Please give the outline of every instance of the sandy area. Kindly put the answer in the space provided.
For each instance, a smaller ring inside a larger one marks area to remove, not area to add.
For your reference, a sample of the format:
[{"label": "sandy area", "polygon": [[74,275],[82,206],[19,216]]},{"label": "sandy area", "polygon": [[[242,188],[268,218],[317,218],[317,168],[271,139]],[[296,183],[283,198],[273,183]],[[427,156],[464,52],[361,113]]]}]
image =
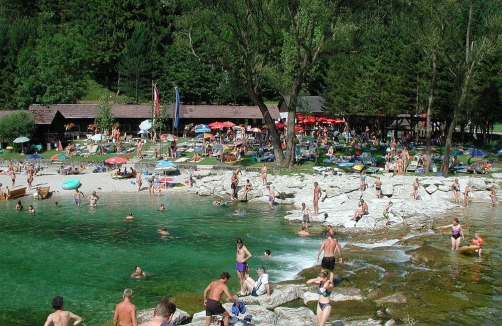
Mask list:
[{"label": "sandy area", "polygon": [[[138,188],[135,178],[123,179],[111,179],[111,172],[94,173],[90,171],[80,174],[63,175],[58,173],[59,166],[54,165],[43,169],[40,176],[35,176],[32,186],[32,190],[27,190],[27,194],[30,195],[39,187],[44,187],[49,186],[53,197],[71,195],[71,190],[64,190],[60,185],[65,181],[69,179],[79,179],[82,185],[80,189],[86,196],[94,191],[98,193],[138,193]],[[16,175],[16,184],[15,189],[27,186],[26,174],[24,172]],[[3,183],[3,190],[7,185],[11,190],[11,179],[10,175],[0,175],[0,183]],[[141,194],[148,196],[147,181],[144,179],[148,177],[143,175],[143,182]],[[173,176],[173,182],[184,184],[185,177],[183,173],[181,175]],[[171,191],[179,191],[179,189]]]}]

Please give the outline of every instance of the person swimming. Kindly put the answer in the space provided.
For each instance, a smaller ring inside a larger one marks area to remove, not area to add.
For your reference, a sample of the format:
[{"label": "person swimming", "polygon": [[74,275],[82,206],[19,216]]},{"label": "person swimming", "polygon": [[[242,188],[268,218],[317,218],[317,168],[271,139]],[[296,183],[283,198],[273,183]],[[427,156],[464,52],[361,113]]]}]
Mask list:
[{"label": "person swimming", "polygon": [[167,232],[167,228],[163,227],[165,228],[163,228],[159,230],[157,230],[157,234],[158,233],[164,236],[169,235],[170,235],[168,231]]},{"label": "person swimming", "polygon": [[163,204],[161,204],[159,209],[157,210],[162,211],[166,211],[165,205]]},{"label": "person swimming", "polygon": [[125,217],[125,220],[133,220],[133,215],[131,211],[128,215],[128,216]]}]

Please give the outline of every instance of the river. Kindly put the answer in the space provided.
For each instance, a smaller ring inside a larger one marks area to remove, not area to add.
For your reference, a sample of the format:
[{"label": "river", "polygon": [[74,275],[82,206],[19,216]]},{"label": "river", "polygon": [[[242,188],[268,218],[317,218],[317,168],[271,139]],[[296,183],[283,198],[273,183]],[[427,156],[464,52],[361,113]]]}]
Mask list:
[{"label": "river", "polygon": [[[0,202],[0,247],[2,251],[0,258],[0,297],[0,325],[41,325],[52,310],[50,303],[54,296],[61,295],[65,298],[65,308],[85,318],[83,325],[101,325],[112,319],[114,306],[120,301],[123,289],[128,287],[134,290],[134,302],[139,309],[152,308],[160,298],[194,293],[201,294],[208,282],[219,277],[221,271],[229,271],[232,276],[229,286],[232,292],[238,292],[238,282],[235,273],[235,239],[242,238],[254,257],[250,261],[251,269],[264,264],[273,283],[295,278],[299,271],[314,265],[321,238],[320,234],[307,238],[300,238],[295,235],[299,225],[285,222],[282,217],[290,207],[277,206],[271,211],[265,203],[239,203],[226,207],[212,206],[212,198],[169,193],[151,198],[145,195],[100,194],[99,207],[74,206],[69,192],[43,201],[33,202],[37,213],[30,215],[26,209],[32,198],[22,198],[25,211],[14,211],[16,200]],[[359,302],[334,303],[333,318],[376,318],[376,310],[384,310],[384,318],[412,319],[421,325],[454,325],[482,325],[502,323],[499,309],[501,282],[499,276],[502,259],[500,252],[500,205],[493,210],[486,205],[474,204],[469,208],[453,212],[467,229],[466,237],[479,229],[487,243],[484,258],[451,253],[448,233],[433,232],[430,227],[450,223],[446,217],[415,232],[399,226],[395,231],[368,233],[352,236],[340,234],[346,263],[337,265],[337,274],[344,278],[339,286],[356,286],[370,299],[402,292],[408,303],[378,305],[368,299]],[[146,279],[133,279],[129,276],[137,264],[149,275]],[[166,226],[172,235],[164,238],[155,232]],[[268,260],[262,256],[265,249],[271,249],[273,258]],[[131,211],[135,219],[128,223],[122,219]],[[167,212],[156,211],[162,202],[167,206]],[[234,209],[245,210],[244,214],[233,216]]]}]

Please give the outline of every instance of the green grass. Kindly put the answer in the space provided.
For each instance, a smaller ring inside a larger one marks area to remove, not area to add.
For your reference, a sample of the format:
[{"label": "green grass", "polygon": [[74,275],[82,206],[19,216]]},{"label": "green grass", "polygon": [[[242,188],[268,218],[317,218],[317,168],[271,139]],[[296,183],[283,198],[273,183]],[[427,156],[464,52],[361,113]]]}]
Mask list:
[{"label": "green grass", "polygon": [[88,87],[86,95],[83,96],[79,102],[90,103],[98,103],[100,98],[103,93],[108,93],[109,97],[112,102],[122,104],[127,103],[128,98],[124,95],[117,96],[115,92],[110,91],[102,85],[93,80],[88,80]]},{"label": "green grass", "polygon": [[494,127],[493,131],[498,132],[502,132],[502,124],[495,124]]}]

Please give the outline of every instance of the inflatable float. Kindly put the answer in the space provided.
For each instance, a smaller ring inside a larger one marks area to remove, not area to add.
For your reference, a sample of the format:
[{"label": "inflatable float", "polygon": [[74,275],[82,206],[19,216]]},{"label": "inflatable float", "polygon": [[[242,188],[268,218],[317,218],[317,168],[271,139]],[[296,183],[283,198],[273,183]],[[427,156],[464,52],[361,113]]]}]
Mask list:
[{"label": "inflatable float", "polygon": [[61,186],[64,190],[71,190],[75,189],[80,186],[81,186],[81,184],[80,180],[76,179],[69,179],[62,183]]},{"label": "inflatable float", "polygon": [[113,179],[126,179],[135,177],[135,174],[130,173],[128,174],[124,174],[126,175],[120,174],[114,174],[110,177]]},{"label": "inflatable float", "polygon": [[468,246],[460,247],[460,248],[455,250],[456,252],[461,253],[474,251],[480,248],[478,247],[480,246],[476,246],[470,245],[472,246]]}]

